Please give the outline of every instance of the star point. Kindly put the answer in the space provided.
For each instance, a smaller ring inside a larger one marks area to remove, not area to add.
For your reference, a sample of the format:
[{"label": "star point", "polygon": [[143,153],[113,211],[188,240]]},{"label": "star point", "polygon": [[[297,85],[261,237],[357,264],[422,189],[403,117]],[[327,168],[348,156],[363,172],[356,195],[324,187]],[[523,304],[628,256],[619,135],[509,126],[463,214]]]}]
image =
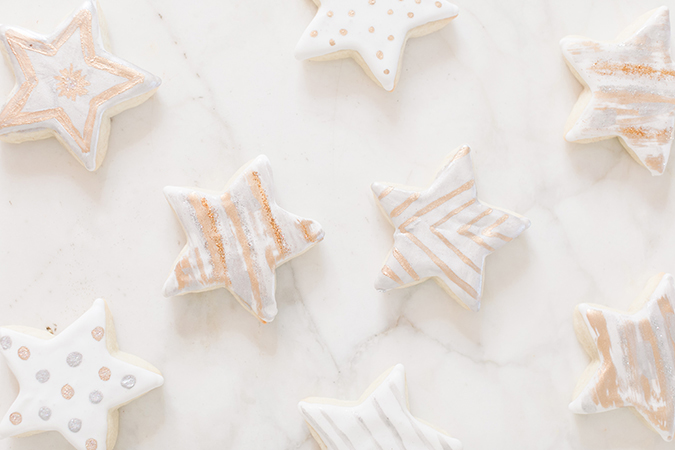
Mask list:
[{"label": "star point", "polygon": [[180,254],[173,270],[164,287],[165,297],[220,288],[226,288],[250,312],[264,323],[272,321],[278,312],[275,296],[276,267],[301,254],[323,239],[324,232],[316,221],[299,217],[277,206],[271,165],[266,156],[262,155],[243,167],[230,181],[223,193],[215,193],[189,188],[167,187],[164,191],[166,197],[180,221],[186,233],[188,242]]},{"label": "star point", "polygon": [[483,267],[485,257],[521,234],[530,224],[529,220],[521,216],[482,204],[477,197],[469,146],[464,146],[459,149],[438,174],[430,186],[423,190],[382,183],[374,183],[372,189],[379,205],[394,227],[394,245],[375,283],[376,289],[383,291],[410,286],[432,278],[464,307],[475,311],[479,311],[482,294]]}]

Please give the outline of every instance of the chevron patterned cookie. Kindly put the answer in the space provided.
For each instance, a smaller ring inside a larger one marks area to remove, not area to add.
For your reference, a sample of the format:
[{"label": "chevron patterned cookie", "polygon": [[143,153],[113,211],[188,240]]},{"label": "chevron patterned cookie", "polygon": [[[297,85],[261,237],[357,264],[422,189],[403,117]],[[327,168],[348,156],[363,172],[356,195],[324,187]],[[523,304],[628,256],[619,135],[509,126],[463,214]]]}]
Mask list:
[{"label": "chevron patterned cookie", "polygon": [[308,398],[299,403],[299,409],[315,439],[323,450],[339,450],[372,449],[376,450],[393,449],[462,450],[461,443],[444,432],[412,416],[409,411],[404,366],[399,364],[379,377],[357,402],[349,402],[320,398]]},{"label": "chevron patterned cookie", "polygon": [[671,58],[671,30],[668,7],[661,7],[644,15],[624,31],[613,41],[597,41],[579,36],[569,36],[561,40],[563,54],[569,67],[584,88],[567,122],[565,136],[568,141],[585,143],[617,137],[631,156],[655,176],[664,173],[675,133],[675,67]]},{"label": "chevron patterned cookie", "polygon": [[188,242],[180,254],[164,287],[165,297],[222,288],[228,289],[244,307],[264,323],[272,321],[277,313],[275,294],[276,267],[303,253],[324,238],[324,232],[317,222],[299,217],[284,210],[277,205],[271,165],[266,156],[259,156],[239,170],[222,193],[215,193],[189,188],[166,187],[163,192],[179,219],[187,235]]},{"label": "chevron patterned cookie", "polygon": [[485,257],[521,234],[530,224],[529,220],[521,216],[485,205],[477,199],[470,150],[469,146],[463,146],[445,165],[428,188],[423,190],[384,183],[374,183],[371,187],[382,210],[394,227],[394,245],[375,284],[376,289],[383,291],[414,285],[431,277],[464,307],[477,312],[480,308]]},{"label": "chevron patterned cookie", "polygon": [[651,279],[643,293],[626,313],[597,305],[581,304],[575,310],[574,325],[578,338],[593,360],[578,383],[570,409],[577,414],[592,414],[629,406],[653,429],[666,441],[672,441],[675,431],[675,329],[675,280],[671,274],[659,274]]}]

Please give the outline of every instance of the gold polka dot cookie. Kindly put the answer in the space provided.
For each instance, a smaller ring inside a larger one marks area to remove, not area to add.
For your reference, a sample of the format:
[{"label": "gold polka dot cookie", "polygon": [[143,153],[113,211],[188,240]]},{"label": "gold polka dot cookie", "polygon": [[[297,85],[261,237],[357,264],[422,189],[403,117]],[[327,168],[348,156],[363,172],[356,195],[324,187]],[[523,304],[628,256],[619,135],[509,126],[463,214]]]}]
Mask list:
[{"label": "gold polka dot cookie", "polygon": [[297,59],[326,60],[352,57],[374,81],[388,91],[392,91],[397,84],[400,72],[403,51],[408,38],[422,36],[439,30],[457,16],[459,8],[445,0],[314,0],[319,8],[316,16],[304,33],[296,47],[296,55]]},{"label": "gold polka dot cookie", "polygon": [[93,307],[65,330],[56,336],[41,330],[22,327],[0,327],[0,350],[19,383],[19,394],[0,424],[1,437],[28,435],[48,431],[59,431],[77,450],[113,450],[118,432],[118,409],[134,399],[163,384],[163,378],[157,369],[136,357],[118,351],[112,317],[104,300],[98,299],[94,303]]}]

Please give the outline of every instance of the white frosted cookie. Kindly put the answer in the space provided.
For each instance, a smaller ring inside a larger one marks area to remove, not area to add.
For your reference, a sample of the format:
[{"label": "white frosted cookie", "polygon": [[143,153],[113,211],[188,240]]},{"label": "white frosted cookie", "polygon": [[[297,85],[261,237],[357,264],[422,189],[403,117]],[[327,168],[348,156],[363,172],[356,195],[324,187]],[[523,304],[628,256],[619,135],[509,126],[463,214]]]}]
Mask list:
[{"label": "white frosted cookie", "polygon": [[412,416],[409,411],[404,365],[399,364],[383,374],[363,395],[358,401],[348,402],[322,398],[307,398],[299,403],[299,409],[307,424],[313,437],[317,440],[322,450],[391,449],[462,450],[461,443],[444,432]]},{"label": "white frosted cookie", "polygon": [[175,266],[164,287],[165,297],[226,287],[249,312],[265,323],[272,321],[278,312],[275,296],[276,267],[303,253],[324,238],[324,232],[317,222],[291,214],[277,205],[271,165],[267,157],[261,155],[241,168],[230,180],[223,192],[217,193],[188,188],[166,187],[163,192],[179,219],[187,236],[187,243],[177,259]]},{"label": "white frosted cookie", "polygon": [[46,138],[53,136],[81,163],[89,170],[97,170],[107,151],[111,117],[146,100],[154,93],[161,83],[159,78],[115,56],[108,52],[104,25],[95,1],[88,0],[50,35],[41,35],[22,28],[6,26],[0,26],[0,38],[4,44],[3,50],[14,71],[16,83],[8,101],[0,113],[0,139],[13,143]]},{"label": "white frosted cookie", "polygon": [[565,138],[572,142],[592,142],[617,137],[632,157],[654,175],[659,175],[664,172],[674,136],[675,114],[675,67],[671,59],[671,33],[668,7],[662,7],[643,15],[635,24],[624,30],[615,41],[597,41],[579,36],[568,36],[560,41],[563,54],[569,67],[584,88],[567,122]]},{"label": "white frosted cookie", "polygon": [[588,414],[608,411],[622,407],[630,407],[653,429],[666,441],[672,441],[675,430],[675,328],[675,281],[671,274],[659,274],[651,279],[639,299],[625,312],[596,305],[580,304],[575,310],[574,325],[578,338],[592,359],[590,364],[577,384],[570,409],[577,414]]},{"label": "white frosted cookie", "polygon": [[446,0],[313,0],[319,8],[317,14],[304,33],[296,47],[296,57],[303,60],[308,59],[319,61],[352,57],[374,81],[388,91],[394,90],[399,78],[403,52],[408,38],[419,37],[439,30],[458,15],[458,8]]},{"label": "white frosted cookie", "polygon": [[103,299],[97,299],[92,308],[56,337],[45,331],[24,327],[0,327],[0,350],[19,383],[19,394],[0,424],[1,437],[26,436],[46,431],[57,431],[78,450],[113,450],[118,432],[119,408],[164,383],[163,378],[157,369],[139,358],[119,351],[116,340],[112,317]]},{"label": "white frosted cookie", "polygon": [[383,291],[410,286],[432,278],[464,307],[477,312],[480,308],[484,262],[486,256],[518,236],[531,225],[529,220],[517,214],[487,206],[477,199],[470,150],[469,146],[463,146],[444,165],[430,186],[424,190],[386,183],[373,183],[372,189],[380,207],[395,228],[394,245],[375,284],[376,289]]}]

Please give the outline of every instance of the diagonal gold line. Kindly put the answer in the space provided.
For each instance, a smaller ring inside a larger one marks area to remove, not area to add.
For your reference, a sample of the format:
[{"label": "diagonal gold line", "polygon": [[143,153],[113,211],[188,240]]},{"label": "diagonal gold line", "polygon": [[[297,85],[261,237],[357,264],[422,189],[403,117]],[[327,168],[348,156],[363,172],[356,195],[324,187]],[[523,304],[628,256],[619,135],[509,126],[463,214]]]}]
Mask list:
[{"label": "diagonal gold line", "polygon": [[390,278],[400,285],[403,285],[404,283],[392,269],[386,265],[382,268],[382,273],[386,276]]},{"label": "diagonal gold line", "polygon": [[481,234],[488,237],[495,237],[503,240],[506,242],[512,241],[512,238],[492,231],[497,227],[505,222],[509,218],[509,214],[505,214],[501,217],[491,225],[487,227],[483,230]]},{"label": "diagonal gold line", "polygon": [[401,225],[399,229],[403,230],[405,228],[411,223],[423,215],[427,214],[446,202],[458,195],[470,189],[474,184],[474,180],[471,180],[466,183],[455,190],[436,200],[430,203],[426,206],[418,211]]},{"label": "diagonal gold line", "polygon": [[378,200],[381,200],[388,195],[394,190],[394,188],[393,186],[389,186],[383,190],[378,197]]},{"label": "diagonal gold line", "polygon": [[434,227],[430,227],[431,232],[435,235],[449,248],[466,264],[474,270],[477,274],[481,274],[481,269],[477,266],[465,255],[456,247],[452,244]]},{"label": "diagonal gold line", "polygon": [[490,246],[481,238],[473,233],[469,231],[470,226],[474,224],[483,218],[492,213],[493,209],[488,208],[469,222],[458,229],[457,233],[473,240],[477,244],[491,252],[495,250]]},{"label": "diagonal gold line", "polygon": [[411,265],[398,249],[394,247],[392,253],[395,258],[407,273],[417,282],[420,278]]},{"label": "diagonal gold line", "polygon": [[401,204],[391,211],[390,216],[392,218],[396,217],[404,211],[419,198],[420,194],[417,192],[412,194]]}]

